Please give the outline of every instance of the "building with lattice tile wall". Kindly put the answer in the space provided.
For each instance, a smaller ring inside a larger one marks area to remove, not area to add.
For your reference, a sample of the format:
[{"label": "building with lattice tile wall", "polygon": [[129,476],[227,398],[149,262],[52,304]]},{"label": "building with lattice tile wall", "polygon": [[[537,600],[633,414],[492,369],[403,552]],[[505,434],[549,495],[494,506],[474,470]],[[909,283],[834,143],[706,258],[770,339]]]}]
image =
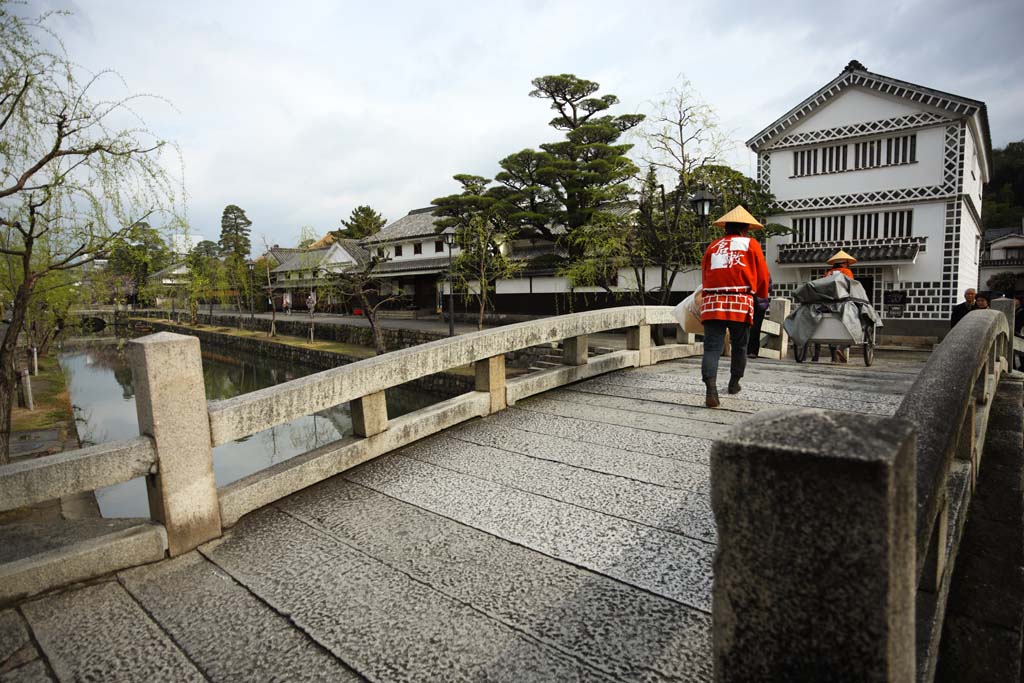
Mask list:
[{"label": "building with lattice tile wall", "polygon": [[758,158],[758,179],[776,196],[781,213],[768,219],[791,229],[789,234],[769,239],[766,251],[776,294],[788,295],[800,284],[823,273],[825,259],[842,248],[859,259],[853,269],[884,318],[887,334],[943,334],[951,311],[967,287],[977,287],[983,238],[980,217],[982,188],[990,173],[991,143],[985,103],[870,72],[854,60],[837,77],[746,142]]}]

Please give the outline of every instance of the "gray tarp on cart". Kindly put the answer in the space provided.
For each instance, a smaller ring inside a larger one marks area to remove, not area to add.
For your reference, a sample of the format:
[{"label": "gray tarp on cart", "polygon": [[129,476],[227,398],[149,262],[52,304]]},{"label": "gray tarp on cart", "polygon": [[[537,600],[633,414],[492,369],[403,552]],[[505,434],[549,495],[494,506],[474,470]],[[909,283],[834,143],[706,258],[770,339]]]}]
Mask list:
[{"label": "gray tarp on cart", "polygon": [[868,301],[865,290],[860,283],[837,273],[805,284],[796,290],[793,297],[799,305],[786,319],[783,324],[786,331],[797,345],[802,345],[813,340],[814,333],[824,315],[836,314],[850,334],[853,344],[863,343],[863,322],[873,323],[877,328],[882,326],[881,319]]}]

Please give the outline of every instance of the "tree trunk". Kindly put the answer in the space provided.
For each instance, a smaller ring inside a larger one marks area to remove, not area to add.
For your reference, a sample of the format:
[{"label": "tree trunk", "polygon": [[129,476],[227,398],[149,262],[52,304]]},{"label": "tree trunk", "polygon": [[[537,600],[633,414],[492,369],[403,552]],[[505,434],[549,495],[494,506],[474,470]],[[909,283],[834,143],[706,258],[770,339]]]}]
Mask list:
[{"label": "tree trunk", "polygon": [[376,353],[378,356],[387,352],[383,341],[382,334],[377,324],[376,308],[370,306],[369,300],[364,292],[360,292],[359,297],[362,304],[363,313],[367,320],[370,327]]},{"label": "tree trunk", "polygon": [[33,287],[35,281],[30,280],[22,282],[15,296],[11,321],[0,346],[0,465],[10,463],[9,452],[13,404],[17,388],[17,379],[15,369],[15,362],[17,342],[26,314]]}]

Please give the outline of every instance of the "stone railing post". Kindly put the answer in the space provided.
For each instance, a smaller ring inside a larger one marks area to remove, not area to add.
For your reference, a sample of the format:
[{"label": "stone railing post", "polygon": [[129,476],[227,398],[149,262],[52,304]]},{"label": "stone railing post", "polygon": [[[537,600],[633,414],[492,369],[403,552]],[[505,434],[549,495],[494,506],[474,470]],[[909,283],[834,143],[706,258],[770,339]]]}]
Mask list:
[{"label": "stone railing post", "polygon": [[773,298],[770,303],[769,307],[770,319],[779,325],[780,331],[778,335],[769,340],[767,347],[779,352],[779,358],[783,360],[786,359],[788,352],[788,335],[783,326],[783,322],[790,313],[792,304],[790,300],[786,298]]},{"label": "stone railing post", "polygon": [[716,681],[787,680],[826,680],[841,672],[844,679],[863,681],[914,681],[915,672],[915,431],[909,422],[892,418],[837,413],[808,408],[766,411],[736,426],[713,446],[711,454],[712,505],[718,532],[713,591],[713,650]]},{"label": "stone railing post", "polygon": [[587,335],[579,335],[579,336],[568,338],[563,341],[563,363],[567,365],[579,366],[580,365],[586,365],[588,361],[588,339]]},{"label": "stone railing post", "polygon": [[490,395],[490,414],[507,408],[505,360],[503,355],[499,355],[475,362],[475,391],[486,392]]},{"label": "stone railing post", "polygon": [[354,434],[363,437],[373,436],[384,431],[388,425],[388,416],[385,391],[379,391],[350,402],[350,411]]},{"label": "stone railing post", "polygon": [[1015,327],[1015,300],[1011,298],[1004,298],[992,301],[991,305],[993,309],[1003,313],[1007,319],[1009,327],[1009,340],[1008,349],[1003,349],[1004,356],[1010,361],[1007,365],[1008,369],[1012,369],[1012,359],[1013,335]]},{"label": "stone railing post", "polygon": [[696,343],[697,334],[693,333],[689,333],[681,326],[677,326],[676,331],[676,342],[679,344],[692,344]]},{"label": "stone railing post", "polygon": [[137,412],[140,432],[154,439],[157,456],[157,473],[146,478],[152,519],[165,525],[170,556],[177,556],[221,535],[221,523],[217,490],[214,479],[211,438],[201,360],[199,339],[164,331],[129,342],[129,354],[133,374]]},{"label": "stone railing post", "polygon": [[651,326],[648,324],[640,324],[639,326],[627,328],[627,350],[639,350],[639,366],[647,366],[651,364]]}]

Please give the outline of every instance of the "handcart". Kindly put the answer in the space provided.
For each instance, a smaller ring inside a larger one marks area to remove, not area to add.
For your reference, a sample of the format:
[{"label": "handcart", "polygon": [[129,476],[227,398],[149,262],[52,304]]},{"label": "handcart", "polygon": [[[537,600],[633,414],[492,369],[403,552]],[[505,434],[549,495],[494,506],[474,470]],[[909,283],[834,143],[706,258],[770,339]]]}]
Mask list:
[{"label": "handcart", "polygon": [[794,344],[794,355],[796,362],[801,363],[807,358],[809,349],[812,344],[823,344],[835,346],[851,346],[858,345],[862,346],[864,362],[866,366],[871,366],[874,359],[874,351],[876,336],[876,325],[870,320],[861,320],[861,334],[858,340],[842,322],[840,314],[828,310],[829,304],[804,304],[811,306],[820,306],[825,310],[819,310],[821,317],[811,336],[802,344]]},{"label": "handcart", "polygon": [[825,344],[833,346],[862,346],[865,365],[870,366],[873,362],[877,328],[882,326],[882,321],[871,305],[861,284],[840,274],[836,274],[801,285],[794,293],[793,297],[798,305],[782,324],[793,341],[794,355],[797,362],[804,362],[811,344]]}]

